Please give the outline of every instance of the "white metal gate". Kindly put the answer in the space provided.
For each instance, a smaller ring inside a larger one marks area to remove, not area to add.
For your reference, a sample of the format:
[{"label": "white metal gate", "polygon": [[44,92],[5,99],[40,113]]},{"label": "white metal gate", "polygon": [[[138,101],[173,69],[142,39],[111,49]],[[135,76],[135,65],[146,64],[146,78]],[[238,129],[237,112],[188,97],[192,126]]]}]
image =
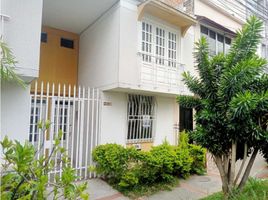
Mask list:
[{"label": "white metal gate", "polygon": [[[97,146],[99,142],[100,124],[100,113],[101,103],[100,94],[98,89],[81,87],[60,85],[55,86],[54,84],[39,84],[36,82],[32,85],[31,102],[31,110],[30,121],[29,140],[36,148],[38,158],[42,155],[48,156],[52,150],[54,145],[54,141],[61,129],[63,134],[60,142],[60,146],[65,148],[67,156],[80,179],[92,178],[96,175],[88,170],[89,166],[93,165],[92,157],[91,155],[93,148]],[[60,162],[61,155],[59,153],[53,157],[55,165],[53,171],[50,172],[49,177],[52,181],[56,175],[62,176],[62,162]],[[50,121],[50,126],[48,130],[43,130],[37,127],[39,122]]]}]

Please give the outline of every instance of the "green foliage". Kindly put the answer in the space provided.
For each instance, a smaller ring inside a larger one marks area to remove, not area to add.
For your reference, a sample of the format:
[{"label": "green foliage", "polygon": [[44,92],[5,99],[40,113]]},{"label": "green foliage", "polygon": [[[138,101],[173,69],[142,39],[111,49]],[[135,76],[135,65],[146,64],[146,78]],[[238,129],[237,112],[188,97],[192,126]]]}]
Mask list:
[{"label": "green foliage", "polygon": [[197,124],[196,129],[193,133],[192,137],[197,143],[206,148],[215,156],[227,155],[230,151],[232,140],[240,144],[242,149],[246,142],[249,150],[255,147],[264,147],[266,135],[268,106],[268,79],[267,75],[263,75],[263,71],[266,64],[266,61],[256,55],[256,51],[261,38],[260,33],[262,29],[262,21],[253,16],[247,22],[243,29],[237,33],[237,36],[232,43],[230,51],[225,55],[219,54],[211,58],[208,55],[208,44],[203,36],[197,44],[195,52],[196,67],[200,76],[193,76],[188,72],[183,74],[185,84],[196,96],[187,98],[183,96],[178,97],[178,102],[184,107],[188,107],[197,108],[196,120]]},{"label": "green foliage", "polygon": [[[96,147],[93,152],[93,158],[96,163],[96,171],[106,179],[111,184],[122,192],[127,193],[130,191],[136,191],[138,187],[142,190],[149,185],[157,185],[163,183],[169,184],[174,183],[177,177],[181,177],[185,178],[189,176],[191,172],[194,173],[204,172],[204,164],[205,152],[201,147],[194,145],[188,145],[188,136],[185,132],[180,134],[180,144],[177,146],[172,146],[165,140],[162,145],[154,146],[149,152],[139,151],[133,148],[124,148],[123,146],[115,144],[107,144]],[[197,155],[191,155],[191,154],[197,153]]]},{"label": "green foliage", "polygon": [[[229,198],[229,200],[264,200],[268,199],[268,180],[261,180],[250,178],[247,183],[245,187],[242,191],[233,191],[232,195]],[[202,199],[203,200],[223,200],[224,198],[223,194],[220,192],[218,193],[216,193]]]},{"label": "green foliage", "polygon": [[[56,139],[54,148],[49,156],[40,155],[37,160],[37,153],[33,145],[26,141],[23,145],[17,141],[14,142],[5,137],[1,143],[3,154],[3,159],[1,179],[1,199],[46,199],[53,194],[55,199],[62,197],[66,199],[76,199],[80,198],[84,199],[88,199],[88,194],[83,191],[88,187],[86,183],[78,185],[74,183],[76,178],[75,171],[71,167],[65,152],[59,145],[62,135],[62,131],[60,131]],[[63,167],[62,178],[57,177],[55,182],[51,183],[48,179],[48,174],[53,168],[53,162],[51,158],[58,154],[62,154],[62,158],[61,162]],[[47,185],[53,185],[52,193],[47,193]],[[48,127],[48,121],[44,124],[41,124],[40,127]]]},{"label": "green foliage", "polygon": [[189,144],[189,149],[190,155],[193,159],[193,161],[191,167],[191,173],[197,174],[201,175],[205,173],[206,155],[206,150],[200,146],[198,145]]},{"label": "green foliage", "polygon": [[3,81],[12,81],[24,87],[25,85],[25,84],[22,79],[20,79],[18,75],[13,71],[15,71],[15,67],[17,63],[17,62],[11,51],[5,43],[1,40],[0,41],[1,57],[0,80]]},{"label": "green foliage", "polygon": [[177,160],[175,168],[176,170],[179,174],[179,176],[181,176],[184,178],[188,177],[190,174],[191,168],[193,161],[193,157],[191,157],[189,149],[189,139],[188,134],[184,131],[180,133],[179,142],[179,144],[177,148],[176,149]]},{"label": "green foliage", "polygon": [[94,149],[93,152],[93,160],[97,163],[96,167],[97,173],[101,174],[106,177],[111,179],[115,179],[115,181],[119,181],[126,170],[127,170],[129,158],[128,152],[123,146],[116,144],[108,144],[104,145],[101,145]]}]

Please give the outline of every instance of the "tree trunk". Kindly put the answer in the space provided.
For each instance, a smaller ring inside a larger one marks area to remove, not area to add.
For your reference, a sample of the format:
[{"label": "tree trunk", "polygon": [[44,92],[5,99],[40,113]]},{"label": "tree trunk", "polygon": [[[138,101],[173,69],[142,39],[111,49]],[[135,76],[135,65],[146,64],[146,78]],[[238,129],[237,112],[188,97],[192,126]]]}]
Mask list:
[{"label": "tree trunk", "polygon": [[234,185],[236,185],[239,178],[241,174],[244,167],[245,163],[247,159],[247,154],[248,150],[247,143],[245,143],[244,146],[244,153],[243,160],[238,173],[234,182]]},{"label": "tree trunk", "polygon": [[240,183],[238,188],[241,190],[244,186],[249,176],[251,169],[253,165],[258,152],[258,149],[254,149],[253,153],[252,154],[246,169]]},{"label": "tree trunk", "polygon": [[230,168],[229,175],[229,188],[232,189],[234,185],[235,171],[236,158],[237,142],[233,140],[232,143],[231,158]]},{"label": "tree trunk", "polygon": [[228,156],[224,157],[226,156],[221,157],[217,156],[214,156],[214,160],[219,170],[222,182],[222,189],[224,196],[225,199],[227,199],[229,194],[228,180],[227,175],[224,168],[224,163],[227,161],[224,159],[228,159]]}]

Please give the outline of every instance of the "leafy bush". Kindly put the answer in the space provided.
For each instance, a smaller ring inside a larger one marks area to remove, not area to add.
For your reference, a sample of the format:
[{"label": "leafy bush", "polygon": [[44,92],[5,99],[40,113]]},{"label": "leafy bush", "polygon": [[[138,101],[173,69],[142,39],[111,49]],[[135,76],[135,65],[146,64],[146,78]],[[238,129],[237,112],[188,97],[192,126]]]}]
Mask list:
[{"label": "leafy bush", "polygon": [[128,151],[122,146],[117,144],[104,144],[106,145],[101,145],[94,149],[93,152],[93,160],[97,163],[96,166],[96,170],[98,174],[102,174],[105,178],[114,179],[114,181],[120,181],[121,178],[125,171],[127,170],[129,159]]},{"label": "leafy bush", "polygon": [[189,144],[189,149],[190,155],[193,159],[193,161],[191,167],[191,173],[196,174],[197,174],[201,175],[205,173],[206,155],[206,150],[200,146],[199,145]]},{"label": "leafy bush", "polygon": [[180,142],[178,146],[171,146],[166,140],[163,144],[153,147],[149,152],[139,151],[133,148],[124,148],[123,146],[115,144],[107,144],[96,147],[93,152],[93,160],[97,163],[96,168],[97,173],[105,177],[107,181],[121,191],[128,194],[131,190],[135,191],[142,188],[143,186],[167,183],[167,184],[176,182],[176,177],[181,177],[186,178],[192,173],[200,173],[204,171],[205,154],[205,150],[198,146],[188,144],[188,136],[184,131],[180,136]]},{"label": "leafy bush", "polygon": [[189,147],[189,140],[188,135],[186,132],[182,132],[181,134],[180,132],[179,143],[179,144],[177,148],[176,147],[176,152],[178,159],[176,163],[176,167],[175,168],[179,176],[183,177],[184,178],[188,177],[190,174],[191,168],[193,161],[193,159],[190,154]]},{"label": "leafy bush", "polygon": [[175,153],[174,147],[173,147],[166,142],[162,143],[164,144],[158,146],[152,147],[152,148],[147,157],[145,164],[154,176],[153,177],[149,177],[151,182],[154,179],[158,181],[164,181],[169,182],[173,180],[174,168],[177,158],[176,151]]},{"label": "leafy bush", "polygon": [[[47,199],[51,194],[55,200],[61,197],[65,199],[78,199],[76,198],[88,199],[88,194],[83,191],[87,188],[87,183],[77,185],[73,183],[76,179],[75,170],[72,169],[69,162],[64,149],[59,146],[61,140],[62,132],[60,131],[55,141],[55,146],[49,156],[45,156],[41,155],[39,159],[36,158],[36,153],[33,145],[26,141],[23,145],[17,141],[14,142],[5,137],[1,143],[3,154],[2,160],[1,185],[1,199],[9,200],[14,199]],[[48,174],[53,168],[53,161],[51,158],[58,153],[61,154],[63,166],[62,177],[56,177],[56,181],[51,184],[48,179]],[[53,189],[51,193],[47,193],[47,185],[53,185]],[[44,127],[48,128],[48,122]]]}]

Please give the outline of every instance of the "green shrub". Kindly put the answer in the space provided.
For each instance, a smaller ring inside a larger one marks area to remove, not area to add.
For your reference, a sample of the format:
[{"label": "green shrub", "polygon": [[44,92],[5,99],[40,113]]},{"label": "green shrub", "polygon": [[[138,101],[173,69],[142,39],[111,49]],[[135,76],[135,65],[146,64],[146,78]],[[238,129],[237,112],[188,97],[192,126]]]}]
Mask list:
[{"label": "green shrub", "polygon": [[175,168],[178,175],[184,178],[187,178],[190,174],[191,168],[193,161],[193,159],[190,154],[188,140],[189,142],[188,134],[185,132],[181,132],[180,135],[179,140],[179,144],[176,150],[177,159]]},{"label": "green shrub", "polygon": [[123,174],[124,174],[128,167],[129,160],[129,156],[128,152],[123,146],[116,144],[104,144],[106,145],[101,145],[94,149],[93,152],[93,160],[97,163],[96,165],[96,169],[97,173],[103,175],[105,178],[114,179],[114,181],[119,182]]},{"label": "green shrub", "polygon": [[206,150],[200,146],[199,145],[189,144],[189,149],[190,155],[193,159],[193,161],[191,167],[191,173],[196,174],[200,174],[198,175],[204,174],[205,170],[206,156]]},{"label": "green shrub", "polygon": [[160,145],[153,147],[152,148],[147,157],[147,159],[145,165],[147,165],[149,171],[151,171],[153,177],[149,177],[151,182],[154,179],[158,181],[164,181],[168,182],[173,181],[174,168],[176,160],[177,160],[177,156],[173,146],[169,145],[166,141],[161,145]]},{"label": "green shrub", "polygon": [[105,177],[109,183],[122,192],[134,190],[136,191],[144,186],[167,183],[167,184],[175,182],[177,176],[185,178],[189,176],[192,173],[201,173],[204,168],[205,156],[205,151],[197,145],[188,145],[188,135],[183,131],[180,136],[179,146],[172,146],[165,140],[162,145],[154,146],[149,152],[139,151],[133,148],[124,148],[123,146],[115,144],[107,144],[96,147],[93,152],[93,159],[96,163],[96,169],[97,173]]},{"label": "green shrub", "polygon": [[118,185],[120,186],[118,187],[125,188],[130,188],[136,186],[139,182],[139,177],[138,170],[133,170],[132,168],[132,170],[125,172],[121,178],[121,179]]}]

